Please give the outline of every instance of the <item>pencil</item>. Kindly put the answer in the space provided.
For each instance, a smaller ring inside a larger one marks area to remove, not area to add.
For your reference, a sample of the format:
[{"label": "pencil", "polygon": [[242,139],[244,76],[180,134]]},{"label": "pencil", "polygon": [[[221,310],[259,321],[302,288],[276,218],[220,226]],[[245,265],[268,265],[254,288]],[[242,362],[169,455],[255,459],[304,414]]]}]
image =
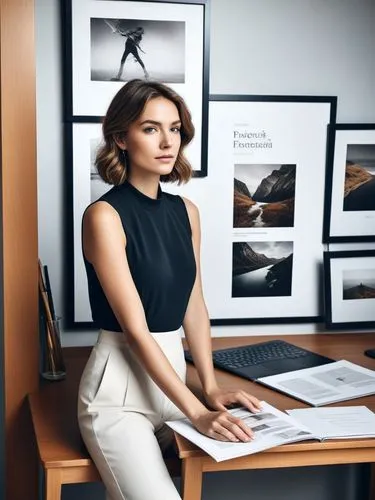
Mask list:
[{"label": "pencil", "polygon": [[42,265],[39,259],[39,279],[38,277],[39,287],[43,303],[47,321],[46,324],[46,332],[48,348],[47,350],[48,352],[50,363],[52,371],[56,372],[56,366],[55,361],[53,356],[54,346],[53,336],[50,330],[52,323],[52,317],[48,301],[48,298],[43,276],[43,272]]},{"label": "pencil", "polygon": [[52,293],[49,276],[47,264],[43,266],[44,272],[45,282],[45,286],[48,298],[48,301],[52,318],[55,321],[56,317],[54,306]]}]

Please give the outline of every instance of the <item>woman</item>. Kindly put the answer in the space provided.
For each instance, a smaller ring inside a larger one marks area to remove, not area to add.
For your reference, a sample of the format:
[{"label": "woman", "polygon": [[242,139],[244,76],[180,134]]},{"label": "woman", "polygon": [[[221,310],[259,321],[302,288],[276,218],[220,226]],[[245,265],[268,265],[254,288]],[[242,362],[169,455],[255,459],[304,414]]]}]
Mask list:
[{"label": "woman", "polygon": [[[159,182],[185,182],[191,177],[191,168],[183,153],[186,145],[192,140],[194,131],[189,112],[183,100],[170,88],[160,83],[132,80],[120,89],[110,105],[103,123],[104,144],[98,153],[96,162],[99,173],[105,181],[115,185],[111,190],[87,208],[83,218],[83,249],[93,319],[100,329],[99,337],[82,376],[79,392],[79,420],[82,436],[106,486],[109,497],[113,500],[176,500],[180,498],[168,474],[161,453],[172,441],[172,434],[164,421],[188,417],[199,431],[213,438],[225,441],[247,441],[252,438],[251,430],[225,410],[227,405],[238,403],[254,411],[259,410],[259,400],[245,392],[221,390],[216,383],[212,362],[209,320],[202,293],[199,259],[200,233],[198,208],[190,201],[161,191]],[[207,407],[195,397],[185,384],[186,368],[181,340],[182,325],[200,378]]]}]

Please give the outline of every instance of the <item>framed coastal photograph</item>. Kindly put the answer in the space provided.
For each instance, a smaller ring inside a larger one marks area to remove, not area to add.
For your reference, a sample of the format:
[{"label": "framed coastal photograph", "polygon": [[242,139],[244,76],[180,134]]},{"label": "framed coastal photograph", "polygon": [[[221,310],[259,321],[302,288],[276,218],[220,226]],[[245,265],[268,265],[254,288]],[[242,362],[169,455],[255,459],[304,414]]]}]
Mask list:
[{"label": "framed coastal photograph", "polygon": [[203,177],[207,174],[207,133],[209,78],[209,0],[139,1],[80,0],[64,0],[65,12],[64,32],[65,36],[64,50],[65,72],[65,121],[76,121],[77,117],[104,116],[113,97],[126,82],[134,78],[162,82],[171,87],[183,97],[191,113],[196,132],[194,139],[187,149],[187,156],[194,167],[194,176]]},{"label": "framed coastal photograph", "polygon": [[327,173],[323,240],[327,242],[356,242],[375,241],[375,124],[334,124],[329,126],[329,131],[327,157]]},{"label": "framed coastal photograph", "polygon": [[210,95],[209,109],[209,159],[210,181],[205,188],[205,199],[196,199],[200,209],[202,230],[202,274],[205,297],[212,324],[270,323],[319,321],[323,316],[322,285],[322,270],[323,254],[322,241],[327,125],[336,121],[336,97]]},{"label": "framed coastal photograph", "polygon": [[101,143],[101,127],[100,118],[96,116],[96,120],[89,123],[72,123],[66,124],[67,165],[67,175],[69,179],[66,204],[67,224],[67,236],[66,241],[67,245],[66,288],[66,307],[65,316],[69,327],[93,327],[87,287],[86,273],[82,256],[81,224],[84,211],[89,204],[95,201],[112,187],[101,179],[95,167],[95,159],[97,150]]},{"label": "framed coastal photograph", "polygon": [[375,250],[365,250],[361,251],[346,251],[324,252],[325,312],[326,326],[333,329],[344,328],[373,328],[375,324]]}]

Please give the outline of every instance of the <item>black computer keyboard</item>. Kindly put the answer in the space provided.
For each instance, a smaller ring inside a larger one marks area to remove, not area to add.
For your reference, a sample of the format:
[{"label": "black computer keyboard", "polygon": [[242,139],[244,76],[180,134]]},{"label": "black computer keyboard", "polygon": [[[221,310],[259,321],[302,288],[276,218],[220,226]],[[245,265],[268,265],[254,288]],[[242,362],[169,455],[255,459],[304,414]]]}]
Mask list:
[{"label": "black computer keyboard", "polygon": [[280,359],[293,358],[299,358],[310,353],[298,347],[283,341],[276,340],[248,346],[238,347],[215,351],[213,353],[213,359],[222,365],[225,365],[229,367],[238,368],[260,364],[266,361],[272,361]]},{"label": "black computer keyboard", "polygon": [[[213,351],[213,357],[214,363],[229,368],[238,368],[260,364],[266,361],[272,361],[280,359],[293,358],[300,358],[312,353],[299,347],[281,340],[274,340],[261,343]],[[185,356],[188,361],[193,361],[189,352],[185,352]]]}]

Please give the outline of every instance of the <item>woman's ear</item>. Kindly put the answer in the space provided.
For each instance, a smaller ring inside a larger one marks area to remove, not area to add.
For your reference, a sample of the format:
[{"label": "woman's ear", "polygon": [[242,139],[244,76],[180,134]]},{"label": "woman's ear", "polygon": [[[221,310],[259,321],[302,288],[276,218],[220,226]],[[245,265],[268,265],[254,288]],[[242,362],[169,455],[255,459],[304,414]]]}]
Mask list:
[{"label": "woman's ear", "polygon": [[114,139],[115,141],[117,146],[122,150],[126,150],[126,144],[125,137],[122,135],[117,135],[119,136],[115,136]]}]

